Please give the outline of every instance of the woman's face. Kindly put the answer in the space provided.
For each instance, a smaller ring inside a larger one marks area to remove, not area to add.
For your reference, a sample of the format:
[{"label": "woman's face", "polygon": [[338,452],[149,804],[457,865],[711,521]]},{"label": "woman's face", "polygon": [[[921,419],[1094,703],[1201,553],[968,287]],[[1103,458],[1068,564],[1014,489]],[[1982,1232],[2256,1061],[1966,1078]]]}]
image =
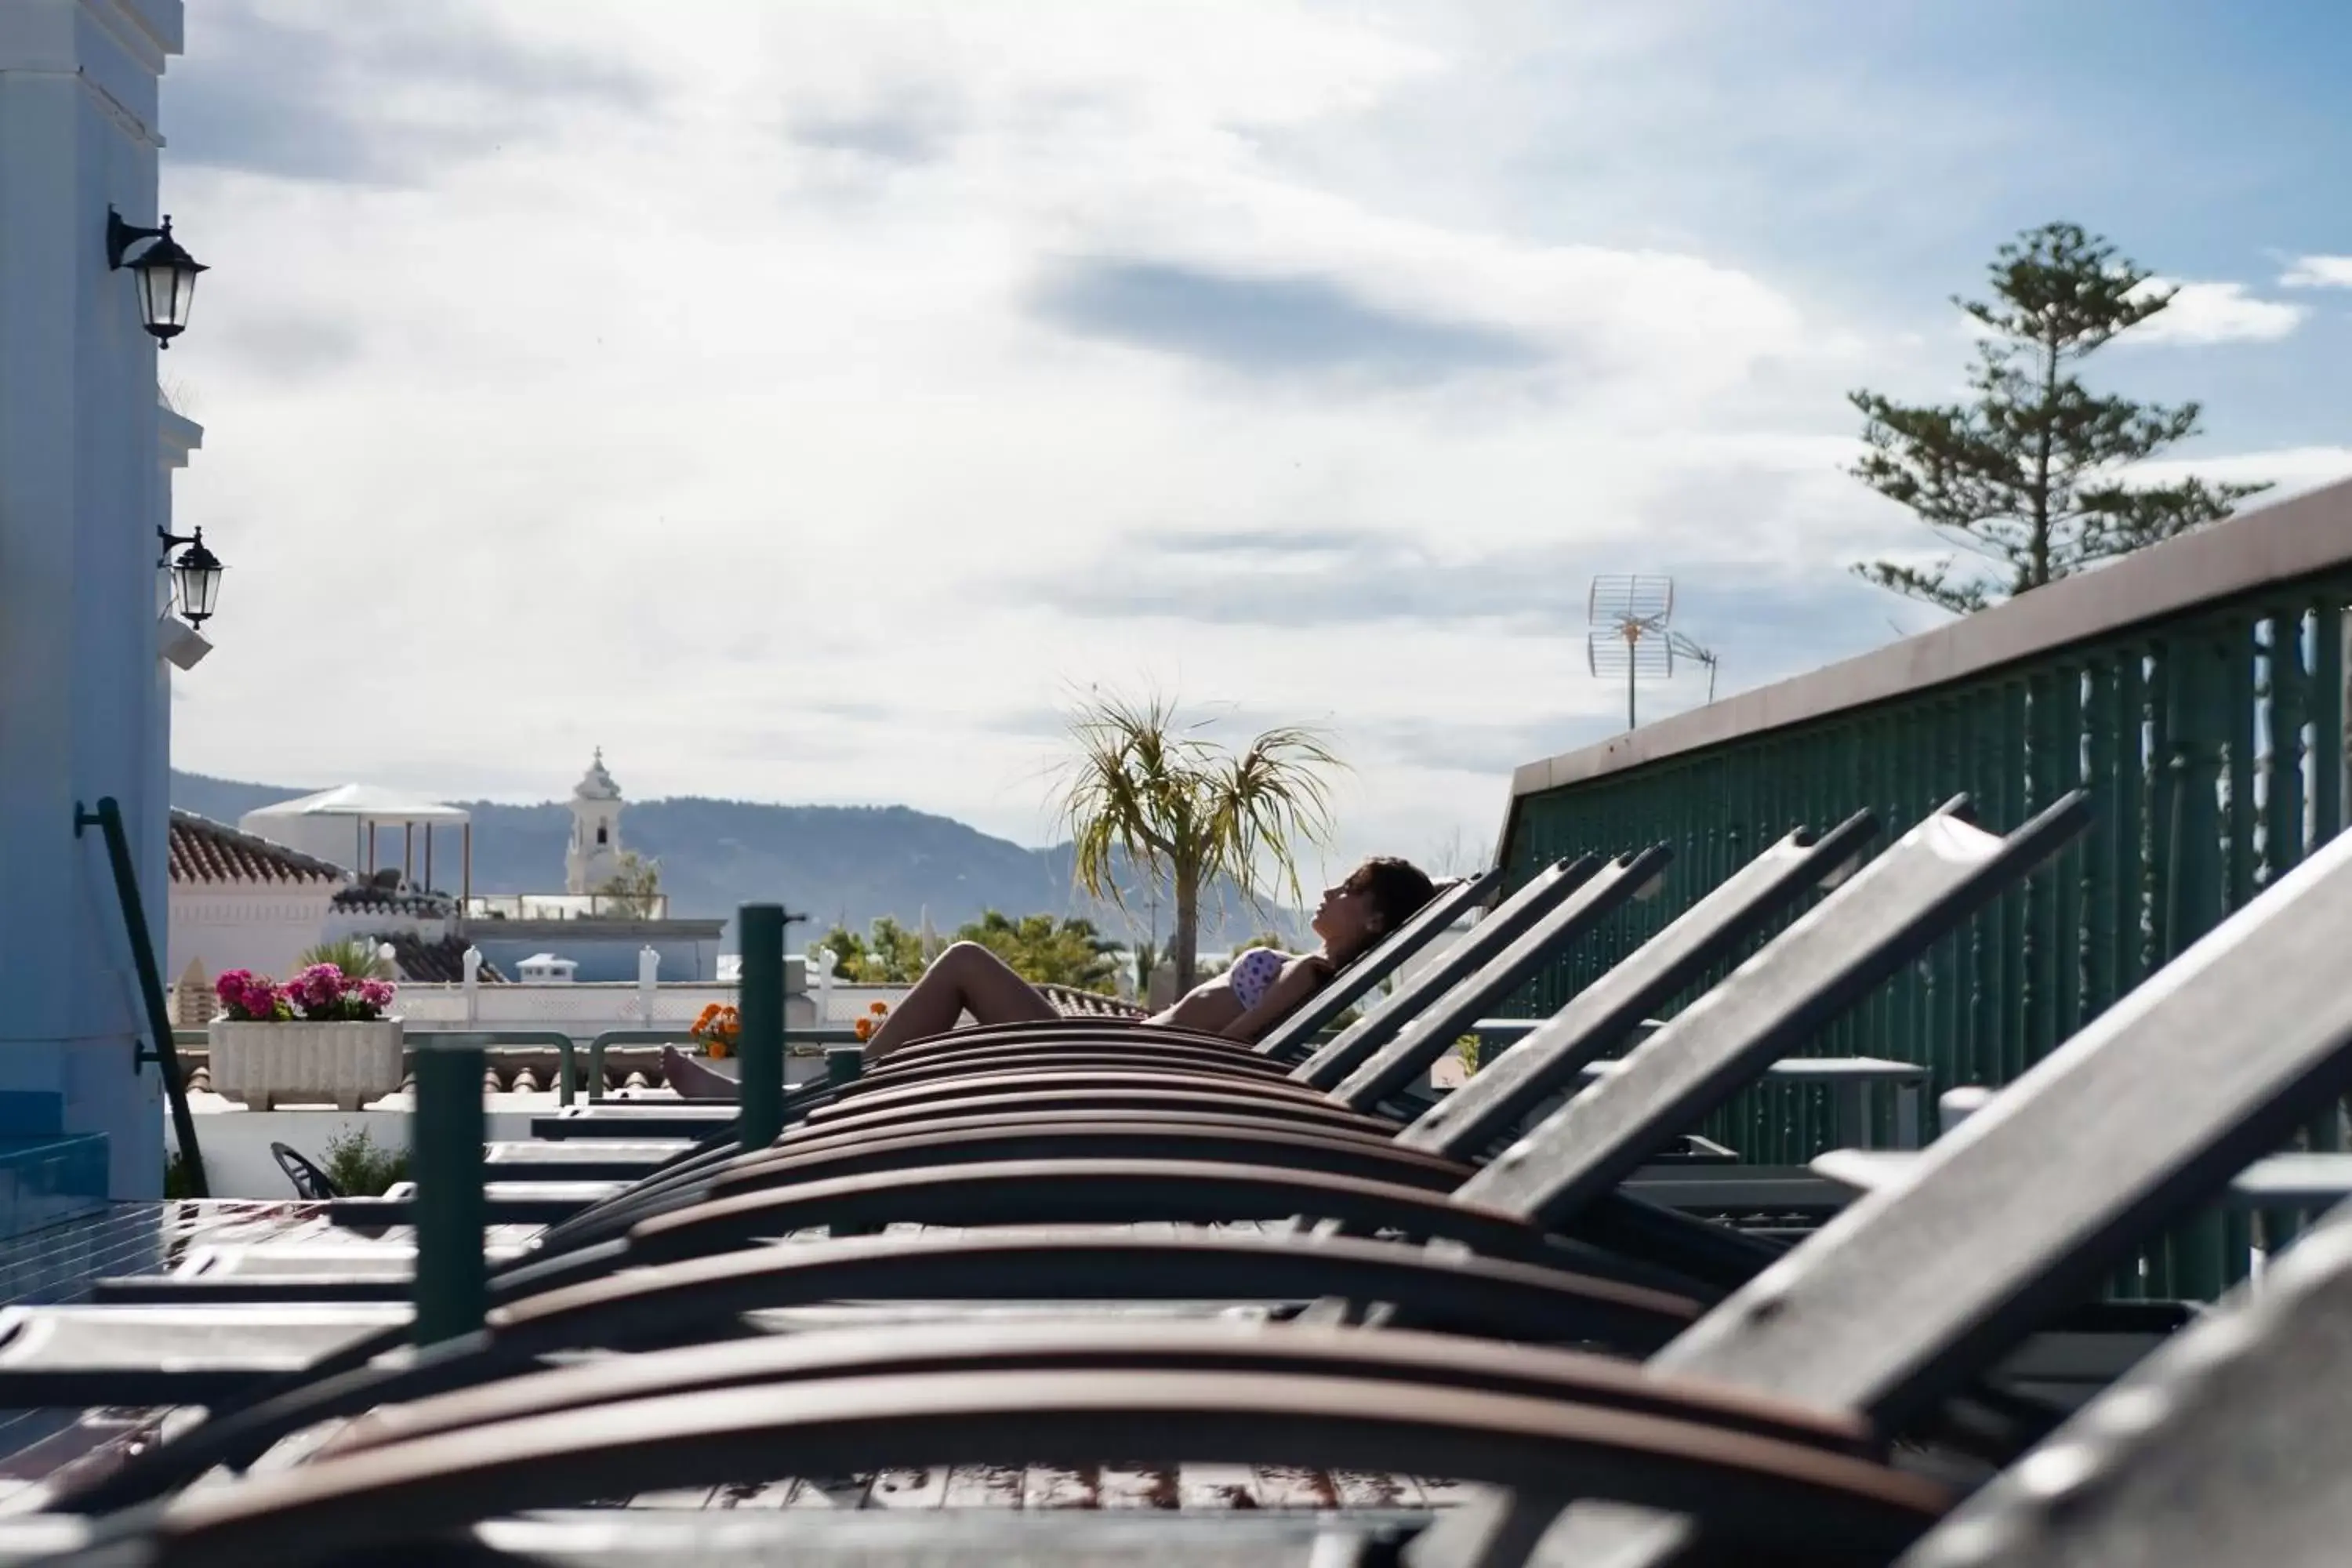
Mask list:
[{"label": "woman's face", "polygon": [[1346,952],[1359,949],[1377,933],[1377,917],[1370,897],[1343,882],[1325,889],[1310,927],[1328,951]]}]

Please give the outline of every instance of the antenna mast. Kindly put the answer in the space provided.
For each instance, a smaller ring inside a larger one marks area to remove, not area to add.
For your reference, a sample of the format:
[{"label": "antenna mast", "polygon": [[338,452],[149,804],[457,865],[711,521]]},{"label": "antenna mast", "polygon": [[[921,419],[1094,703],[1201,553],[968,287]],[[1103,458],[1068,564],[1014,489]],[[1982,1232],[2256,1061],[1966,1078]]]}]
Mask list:
[{"label": "antenna mast", "polygon": [[1664,575],[1607,575],[1593,577],[1588,597],[1588,665],[1594,678],[1623,678],[1626,694],[1628,731],[1638,727],[1637,689],[1641,679],[1672,678],[1675,646],[1668,630],[1673,603],[1673,580]]},{"label": "antenna mast", "polygon": [[1707,701],[1714,701],[1718,661],[1717,654],[1670,626],[1674,602],[1674,580],[1666,575],[1604,574],[1592,578],[1588,601],[1588,665],[1594,678],[1622,679],[1625,688],[1628,731],[1638,727],[1637,695],[1641,680],[1672,679],[1676,657],[1704,664],[1708,673]]}]

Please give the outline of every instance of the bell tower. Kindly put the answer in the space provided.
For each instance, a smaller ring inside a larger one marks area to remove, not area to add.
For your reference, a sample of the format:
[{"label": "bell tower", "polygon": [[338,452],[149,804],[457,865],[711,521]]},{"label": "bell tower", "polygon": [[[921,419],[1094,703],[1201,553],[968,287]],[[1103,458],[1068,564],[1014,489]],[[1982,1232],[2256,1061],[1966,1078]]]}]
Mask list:
[{"label": "bell tower", "polygon": [[576,786],[569,805],[575,822],[566,857],[566,891],[572,895],[584,895],[599,889],[619,870],[621,851],[619,820],[624,802],[617,785],[605,768],[599,747],[589,769]]}]

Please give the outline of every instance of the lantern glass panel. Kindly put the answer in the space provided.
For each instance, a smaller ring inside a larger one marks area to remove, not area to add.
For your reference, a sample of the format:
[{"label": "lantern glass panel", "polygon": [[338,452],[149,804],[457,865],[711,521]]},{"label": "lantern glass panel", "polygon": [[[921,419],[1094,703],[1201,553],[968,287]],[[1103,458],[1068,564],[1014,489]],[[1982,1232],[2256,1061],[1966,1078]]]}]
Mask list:
[{"label": "lantern glass panel", "polygon": [[193,622],[198,622],[213,614],[215,608],[223,568],[208,555],[193,562],[188,558],[197,552],[192,550],[183,556],[174,569],[183,614]]},{"label": "lantern glass panel", "polygon": [[169,260],[137,267],[143,321],[160,337],[177,335],[186,326],[198,271],[194,267]]}]

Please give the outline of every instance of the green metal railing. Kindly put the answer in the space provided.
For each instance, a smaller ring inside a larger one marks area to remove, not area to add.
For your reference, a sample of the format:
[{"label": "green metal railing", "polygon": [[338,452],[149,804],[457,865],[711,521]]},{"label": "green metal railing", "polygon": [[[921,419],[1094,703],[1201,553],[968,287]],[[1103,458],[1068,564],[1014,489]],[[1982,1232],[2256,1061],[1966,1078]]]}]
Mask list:
[{"label": "green metal railing", "polygon": [[158,1065],[190,1192],[196,1198],[209,1197],[208,1180],[191,1110],[161,973],[152,946],[119,802],[109,795],[97,800],[95,810],[85,812],[77,802],[73,828],[77,837],[94,826],[102,833],[152,1045],[150,1048],[132,1044],[132,1068],[134,1077],[150,1061]]},{"label": "green metal railing", "polygon": [[[1986,825],[2006,830],[2071,788],[2088,788],[2097,815],[2092,830],[2058,861],[1823,1033],[1811,1054],[1876,1056],[1926,1065],[1931,1097],[1962,1084],[2001,1085],[2020,1073],[2346,826],[2346,606],[2352,602],[2352,527],[2334,569],[2042,649],[1963,679],[1612,769],[1589,766],[1576,782],[1521,794],[1506,834],[1505,855],[1515,879],[1556,857],[1664,841],[1677,852],[1664,897],[1631,908],[1612,931],[1547,976],[1530,1002],[1549,1010],[1596,976],[1793,825],[1826,826],[1864,806],[1881,814],[1888,842],[1955,794],[1968,793]],[[2119,1295],[2210,1299],[2246,1274],[2251,1247],[2281,1243],[2308,1221],[2299,1212],[2236,1215],[2218,1210],[2151,1247],[2112,1281]],[[1757,1162],[1797,1163],[1825,1148],[1832,1119],[1819,1095],[1765,1087],[1748,1092],[1698,1130]],[[2342,1110],[2306,1127],[2300,1148],[2343,1149]]]},{"label": "green metal railing", "polygon": [[[559,1057],[556,1087],[560,1106],[575,1103],[584,1055],[590,1102],[610,1098],[604,1089],[605,1052],[611,1046],[625,1045],[699,1043],[690,1028],[607,1030],[597,1034],[583,1048],[572,1036],[558,1030],[506,1029],[482,1030],[457,1026],[446,1028],[408,1028],[404,1037],[410,1049],[461,1038],[486,1047],[486,1062],[494,1061],[502,1048],[529,1047],[553,1049]],[[856,1045],[857,1037],[852,1026],[823,1026],[785,1029],[782,1037],[787,1047],[813,1047],[825,1052]],[[173,1029],[170,1036],[181,1047],[206,1048],[210,1033],[203,1029]]]}]

